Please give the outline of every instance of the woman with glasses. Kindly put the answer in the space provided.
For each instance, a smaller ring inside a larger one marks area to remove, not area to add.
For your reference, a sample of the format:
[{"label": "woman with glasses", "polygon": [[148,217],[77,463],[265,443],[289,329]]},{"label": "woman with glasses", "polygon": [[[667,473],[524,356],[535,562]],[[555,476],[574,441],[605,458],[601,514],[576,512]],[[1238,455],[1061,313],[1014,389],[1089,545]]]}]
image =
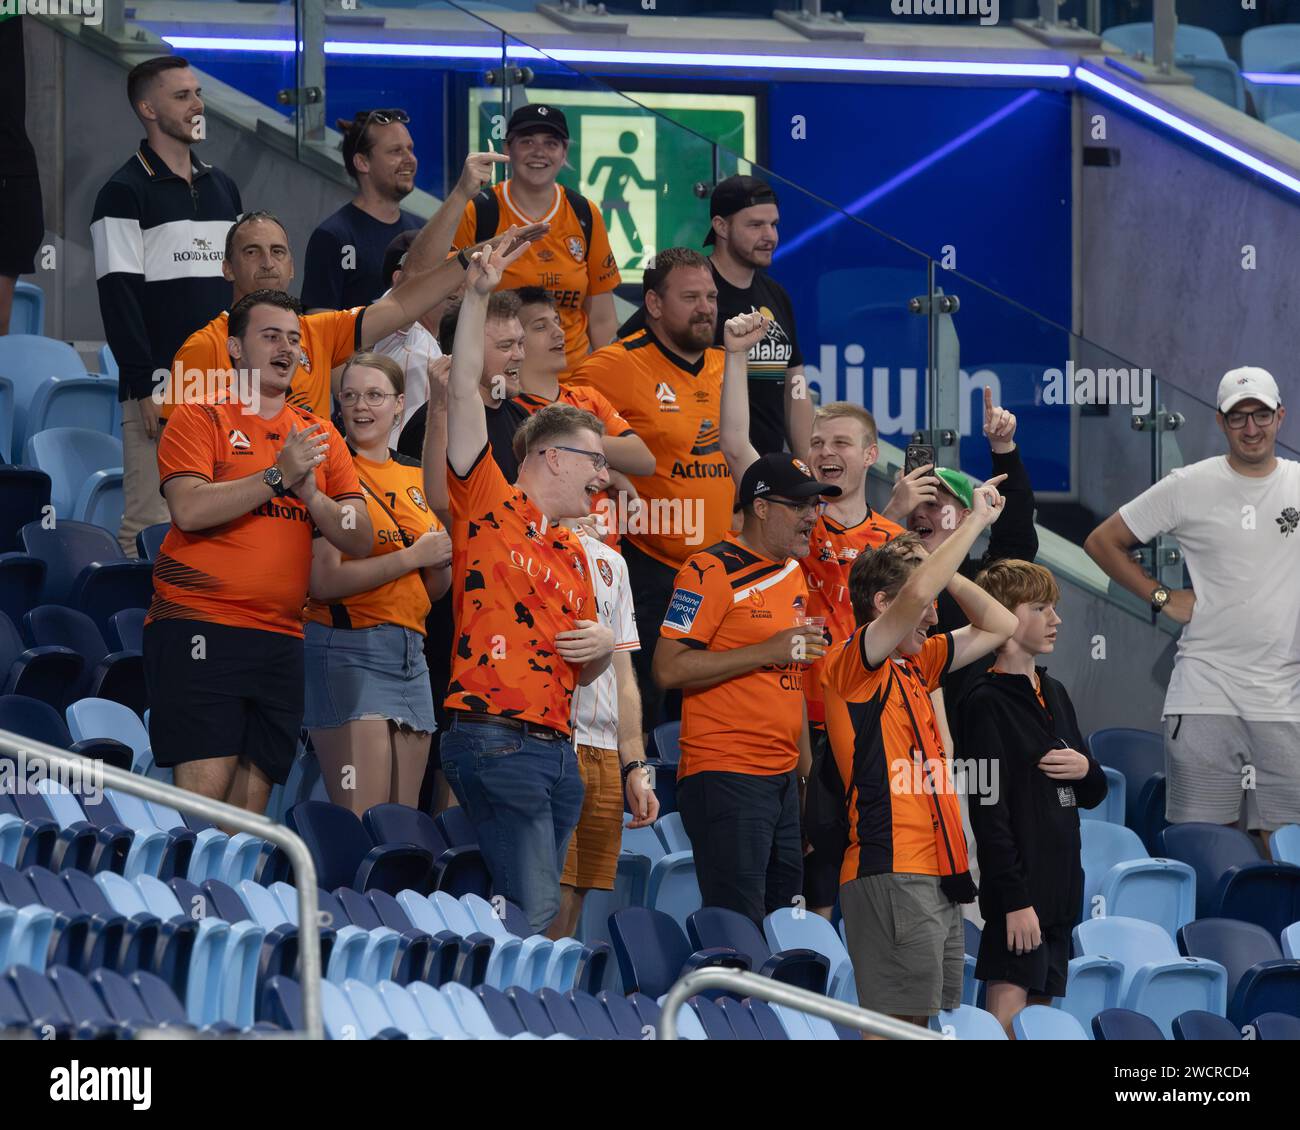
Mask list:
[{"label": "woman with glasses", "polygon": [[315,542],[305,629],[306,695],[304,724],[309,730],[331,801],[360,814],[373,805],[392,801],[416,807],[436,721],[424,648],[425,621],[432,603],[446,592],[450,582],[451,541],[423,496],[421,464],[389,449],[392,433],[402,417],[404,381],[401,367],[388,356],[364,352],[353,355],[343,371],[338,398],[349,445],[375,533],[370,557],[348,559],[321,538]]}]

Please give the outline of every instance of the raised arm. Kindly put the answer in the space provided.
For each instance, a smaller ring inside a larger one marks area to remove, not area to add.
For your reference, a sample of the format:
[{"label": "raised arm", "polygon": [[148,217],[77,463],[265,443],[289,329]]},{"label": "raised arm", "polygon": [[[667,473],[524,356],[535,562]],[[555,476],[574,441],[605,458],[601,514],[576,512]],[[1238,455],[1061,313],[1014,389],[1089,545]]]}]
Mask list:
[{"label": "raised arm", "polygon": [[956,572],[946,587],[970,622],[953,633],[954,648],[949,670],[957,670],[990,653],[1007,641],[1017,631],[1018,623],[1017,616],[977,585]]},{"label": "raised arm", "polygon": [[459,222],[472,198],[484,185],[490,182],[494,166],[508,163],[508,156],[494,152],[468,154],[459,178],[438,209],[420,231],[408,250],[403,266],[404,274],[417,274],[434,268],[443,263],[450,248]]},{"label": "raised arm", "polygon": [[784,418],[792,452],[800,459],[808,462],[814,412],[811,398],[808,393],[803,365],[787,368],[784,384]]},{"label": "raised arm", "polygon": [[1038,551],[1038,539],[1034,523],[1035,499],[1031,482],[1014,440],[1017,424],[1016,417],[1007,409],[994,405],[991,387],[986,386],[984,392],[984,433],[989,441],[992,458],[992,474],[1004,476],[1000,491],[1005,500],[1003,516],[990,534],[989,544],[982,560],[983,565],[1006,559],[1034,560]]},{"label": "raised arm", "polygon": [[750,465],[760,457],[749,440],[750,418],[748,395],[748,354],[753,345],[766,335],[769,323],[760,313],[743,313],[727,320],[724,326],[724,345],[726,354],[720,416],[720,443],[734,479],[739,482]]},{"label": "raised arm", "polygon": [[428,367],[428,394],[424,435],[421,458],[426,499],[430,507],[445,525],[449,524],[450,501],[446,483],[447,442],[447,411],[448,381],[451,365],[451,356],[443,355],[430,361]]}]

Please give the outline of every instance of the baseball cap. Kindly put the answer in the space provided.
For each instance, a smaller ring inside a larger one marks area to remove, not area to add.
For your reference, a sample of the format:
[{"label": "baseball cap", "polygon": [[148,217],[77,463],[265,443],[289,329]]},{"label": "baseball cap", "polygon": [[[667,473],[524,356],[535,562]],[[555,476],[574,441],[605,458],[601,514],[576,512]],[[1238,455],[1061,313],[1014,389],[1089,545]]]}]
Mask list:
[{"label": "baseball cap", "polygon": [[819,482],[805,463],[788,453],[778,453],[760,457],[745,472],[741,482],[738,510],[757,499],[772,495],[795,500],[816,496],[837,497],[843,493],[840,487]]},{"label": "baseball cap", "polygon": [[[761,179],[745,175],[734,175],[719,182],[713,190],[710,202],[710,219],[718,216],[726,218],[745,208],[762,204],[777,204],[777,197],[769,184]],[[716,241],[711,225],[703,245],[711,245]]]},{"label": "baseball cap", "polygon": [[419,229],[413,229],[401,233],[390,242],[385,250],[382,266],[382,281],[386,287],[391,287],[393,274],[403,265],[408,251],[418,235]]},{"label": "baseball cap", "polygon": [[518,133],[540,128],[550,130],[564,140],[569,140],[569,132],[565,115],[557,108],[542,104],[527,104],[516,109],[512,114],[507,125],[506,138]]},{"label": "baseball cap", "polygon": [[1238,403],[1250,399],[1257,400],[1271,409],[1276,409],[1280,402],[1280,394],[1273,376],[1262,368],[1245,366],[1227,372],[1220,381],[1217,397],[1218,411],[1225,413]]},{"label": "baseball cap", "polygon": [[966,509],[973,509],[973,484],[971,478],[961,471],[953,468],[940,467],[934,470],[933,474],[939,478],[946,489],[958,499]]}]

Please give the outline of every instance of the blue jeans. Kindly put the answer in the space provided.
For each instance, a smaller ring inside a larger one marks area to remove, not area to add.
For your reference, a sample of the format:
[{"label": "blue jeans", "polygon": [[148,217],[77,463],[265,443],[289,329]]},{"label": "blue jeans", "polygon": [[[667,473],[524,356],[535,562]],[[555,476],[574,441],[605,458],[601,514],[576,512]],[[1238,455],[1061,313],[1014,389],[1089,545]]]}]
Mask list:
[{"label": "blue jeans", "polygon": [[545,740],[506,725],[462,721],[453,710],[451,726],[441,736],[442,771],[477,831],[479,846],[493,878],[494,891],[521,906],[533,932],[542,933],[560,908],[560,880],[569,840],[580,816],[585,791],[572,744],[564,740]]}]

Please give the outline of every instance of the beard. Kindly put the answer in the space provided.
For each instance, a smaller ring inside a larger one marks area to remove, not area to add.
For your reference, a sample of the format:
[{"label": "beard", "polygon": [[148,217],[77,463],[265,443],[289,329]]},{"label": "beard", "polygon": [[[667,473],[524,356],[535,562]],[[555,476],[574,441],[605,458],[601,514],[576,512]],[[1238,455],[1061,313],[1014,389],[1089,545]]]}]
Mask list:
[{"label": "beard", "polygon": [[665,327],[669,343],[682,352],[695,352],[703,350],[713,345],[715,336],[715,322],[692,322],[679,329],[669,329]]}]

